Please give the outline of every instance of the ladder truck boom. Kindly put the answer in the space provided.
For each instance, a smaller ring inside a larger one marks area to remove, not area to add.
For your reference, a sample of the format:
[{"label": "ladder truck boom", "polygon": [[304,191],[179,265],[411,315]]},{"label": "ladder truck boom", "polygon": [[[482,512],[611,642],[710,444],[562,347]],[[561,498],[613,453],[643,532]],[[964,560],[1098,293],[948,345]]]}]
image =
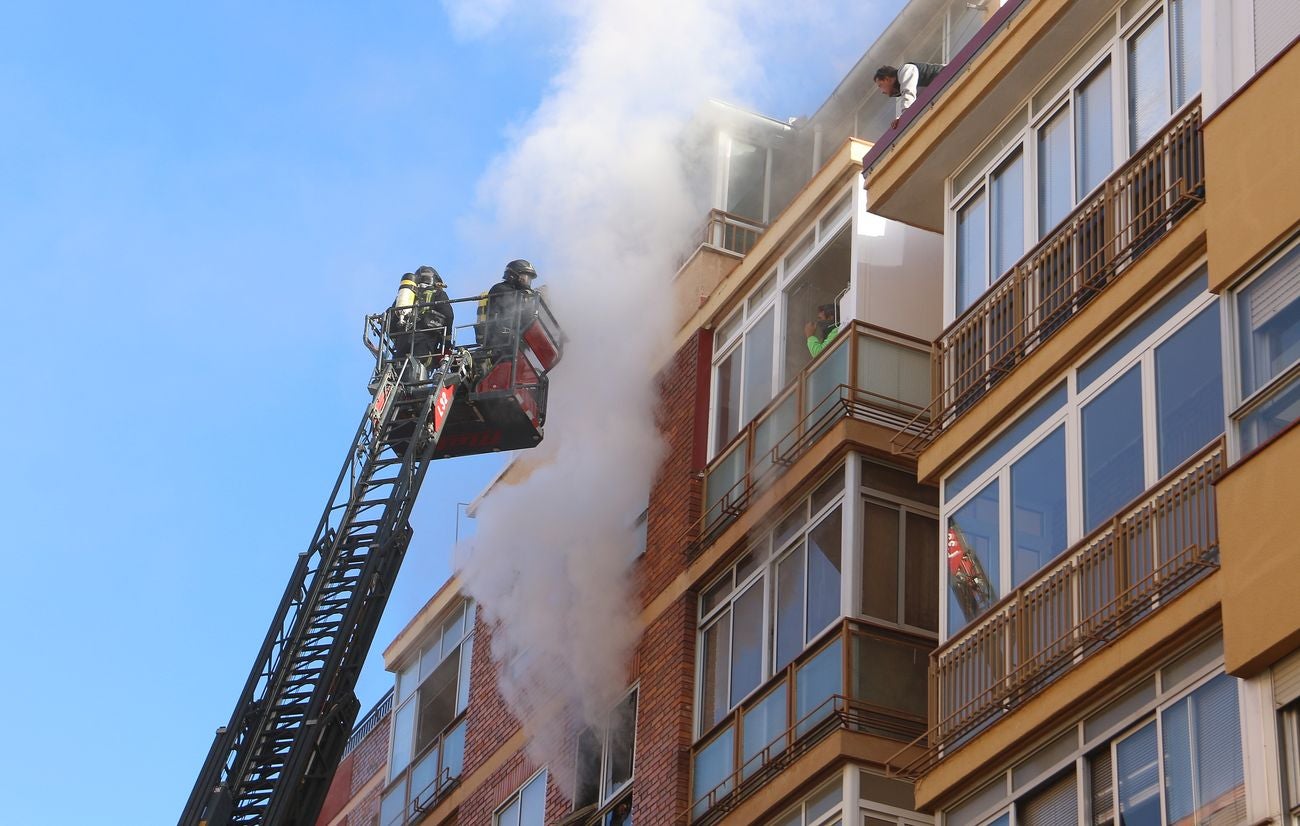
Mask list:
[{"label": "ladder truck boom", "polygon": [[353,691],[412,535],[409,517],[427,470],[435,459],[536,446],[542,439],[549,371],[560,359],[564,339],[541,295],[525,290],[491,347],[456,348],[452,332],[421,305],[367,316],[364,340],[377,362],[369,385],[374,398],[367,406],[307,550],[301,553],[228,724],[218,731],[181,816],[178,826],[314,826],[360,707]]}]

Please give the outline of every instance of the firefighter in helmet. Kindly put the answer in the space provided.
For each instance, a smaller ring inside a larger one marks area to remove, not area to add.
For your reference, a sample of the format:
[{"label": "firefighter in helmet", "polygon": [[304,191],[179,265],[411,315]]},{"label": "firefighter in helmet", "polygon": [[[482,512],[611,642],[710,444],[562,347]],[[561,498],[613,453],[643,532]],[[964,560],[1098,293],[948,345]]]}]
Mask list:
[{"label": "firefighter in helmet", "polygon": [[513,355],[522,314],[526,305],[526,298],[532,295],[532,285],[537,276],[536,271],[528,260],[518,259],[507,264],[501,281],[493,286],[479,303],[476,333],[479,342],[496,360]]},{"label": "firefighter in helmet", "polygon": [[432,367],[435,355],[443,353],[451,343],[450,332],[454,318],[454,312],[446,290],[446,285],[435,268],[425,265],[418,268],[415,273],[404,273],[394,305],[395,312],[390,323],[390,332],[393,338],[395,354],[399,359],[411,353],[427,367]]}]

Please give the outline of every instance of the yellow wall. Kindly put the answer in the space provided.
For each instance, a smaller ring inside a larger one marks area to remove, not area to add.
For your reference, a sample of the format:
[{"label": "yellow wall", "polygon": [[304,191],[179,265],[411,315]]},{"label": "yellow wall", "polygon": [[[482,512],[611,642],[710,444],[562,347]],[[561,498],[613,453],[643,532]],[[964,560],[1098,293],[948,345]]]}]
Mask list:
[{"label": "yellow wall", "polygon": [[1222,568],[1225,659],[1227,670],[1242,677],[1252,676],[1300,644],[1300,569],[1300,537],[1297,533],[1296,506],[1300,487],[1295,479],[1300,462],[1300,427],[1293,427],[1231,469],[1216,487]]},{"label": "yellow wall", "polygon": [[1295,151],[1300,129],[1300,48],[1292,48],[1211,116],[1204,126],[1210,277],[1211,289],[1219,291],[1237,279],[1255,260],[1298,224],[1300,196],[1300,152]]}]

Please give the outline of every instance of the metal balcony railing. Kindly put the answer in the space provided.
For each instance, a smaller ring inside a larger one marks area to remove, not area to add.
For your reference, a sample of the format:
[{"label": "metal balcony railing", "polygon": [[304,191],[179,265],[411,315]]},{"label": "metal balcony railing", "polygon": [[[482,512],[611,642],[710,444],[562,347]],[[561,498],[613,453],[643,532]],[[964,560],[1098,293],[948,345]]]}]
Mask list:
[{"label": "metal balcony railing", "polygon": [[921,756],[906,760],[903,750],[890,761],[896,775],[916,779],[984,729],[1159,610],[1164,603],[1219,566],[1214,484],[1224,470],[1224,441],[1220,437],[1095,531],[991,608],[982,619],[940,646],[930,658],[930,730],[911,745],[923,749]]},{"label": "metal balcony railing", "polygon": [[933,368],[940,391],[927,408],[892,442],[897,453],[918,456],[940,433],[1087,304],[1122,275],[1123,271],[1204,199],[1204,168],[1199,97],[1111,176],[943,332],[932,348]]},{"label": "metal balcony railing", "polygon": [[696,251],[703,247],[733,253],[742,257],[750,251],[766,228],[765,224],[719,209],[711,209],[694,243],[682,256],[678,263],[678,272],[689,261]]},{"label": "metal balcony railing", "polygon": [[355,727],[346,744],[342,754],[345,756],[358,746],[362,740],[377,727],[380,722],[391,712],[393,700],[393,690],[390,688],[383,698],[379,701]]},{"label": "metal balcony railing", "polygon": [[[930,640],[885,630],[853,618],[844,618],[822,640],[804,652],[706,733],[693,750],[693,779],[698,756],[722,737],[731,737],[735,747],[725,777],[694,800],[691,808],[692,824],[707,826],[717,822],[797,759],[836,730],[863,732],[905,743],[923,732],[926,724],[919,708],[910,710],[881,704],[885,690],[878,685],[878,657],[885,651],[889,662],[900,662],[899,651],[916,658],[916,680],[923,680],[924,659],[934,643]],[[756,734],[747,733],[745,726],[751,715],[760,725]],[[775,738],[754,740],[775,729],[782,729]],[[906,686],[907,677],[891,673],[890,678]],[[836,676],[827,680],[828,671]]]},{"label": "metal balcony railing", "polygon": [[693,557],[714,541],[751,503],[755,496],[772,484],[832,426],[843,417],[873,422],[890,429],[911,428],[930,392],[926,347],[920,340],[860,322],[851,322],[829,347],[798,374],[795,379],[749,422],[706,468],[704,513],[688,531],[687,555]]}]

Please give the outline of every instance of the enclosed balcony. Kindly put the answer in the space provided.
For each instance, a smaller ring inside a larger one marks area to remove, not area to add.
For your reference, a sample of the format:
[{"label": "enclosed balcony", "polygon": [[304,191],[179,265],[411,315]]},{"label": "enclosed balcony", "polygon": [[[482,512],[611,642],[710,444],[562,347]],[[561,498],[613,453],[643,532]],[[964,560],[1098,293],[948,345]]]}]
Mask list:
[{"label": "enclosed balcony", "polygon": [[870,735],[903,744],[921,733],[925,725],[925,657],[933,642],[846,617],[706,733],[692,752],[692,823],[715,824],[784,769],[838,730]]},{"label": "enclosed balcony", "polygon": [[705,511],[695,528],[695,537],[687,549],[692,557],[717,539],[786,469],[839,421],[846,418],[878,424],[896,430],[917,419],[931,391],[926,347],[919,340],[855,321],[826,350],[796,374],[796,378],[745,426],[705,469]]},{"label": "enclosed balcony", "polygon": [[[922,776],[985,729],[1015,711],[1040,692],[1168,606],[1176,596],[1219,567],[1219,539],[1213,486],[1223,473],[1225,462],[1224,439],[1218,438],[993,606],[964,630],[948,639],[930,656],[930,731],[913,744],[920,752],[901,752],[891,761],[899,775],[911,778]],[[980,589],[979,565],[958,531],[949,531],[947,555],[952,589]]]},{"label": "enclosed balcony", "polygon": [[932,347],[933,368],[939,391],[931,403],[893,441],[901,454],[918,456],[934,439],[1098,296],[1119,280],[1130,266],[1204,200],[1204,167],[1199,100],[1192,103],[1117,170],[943,331]]}]

